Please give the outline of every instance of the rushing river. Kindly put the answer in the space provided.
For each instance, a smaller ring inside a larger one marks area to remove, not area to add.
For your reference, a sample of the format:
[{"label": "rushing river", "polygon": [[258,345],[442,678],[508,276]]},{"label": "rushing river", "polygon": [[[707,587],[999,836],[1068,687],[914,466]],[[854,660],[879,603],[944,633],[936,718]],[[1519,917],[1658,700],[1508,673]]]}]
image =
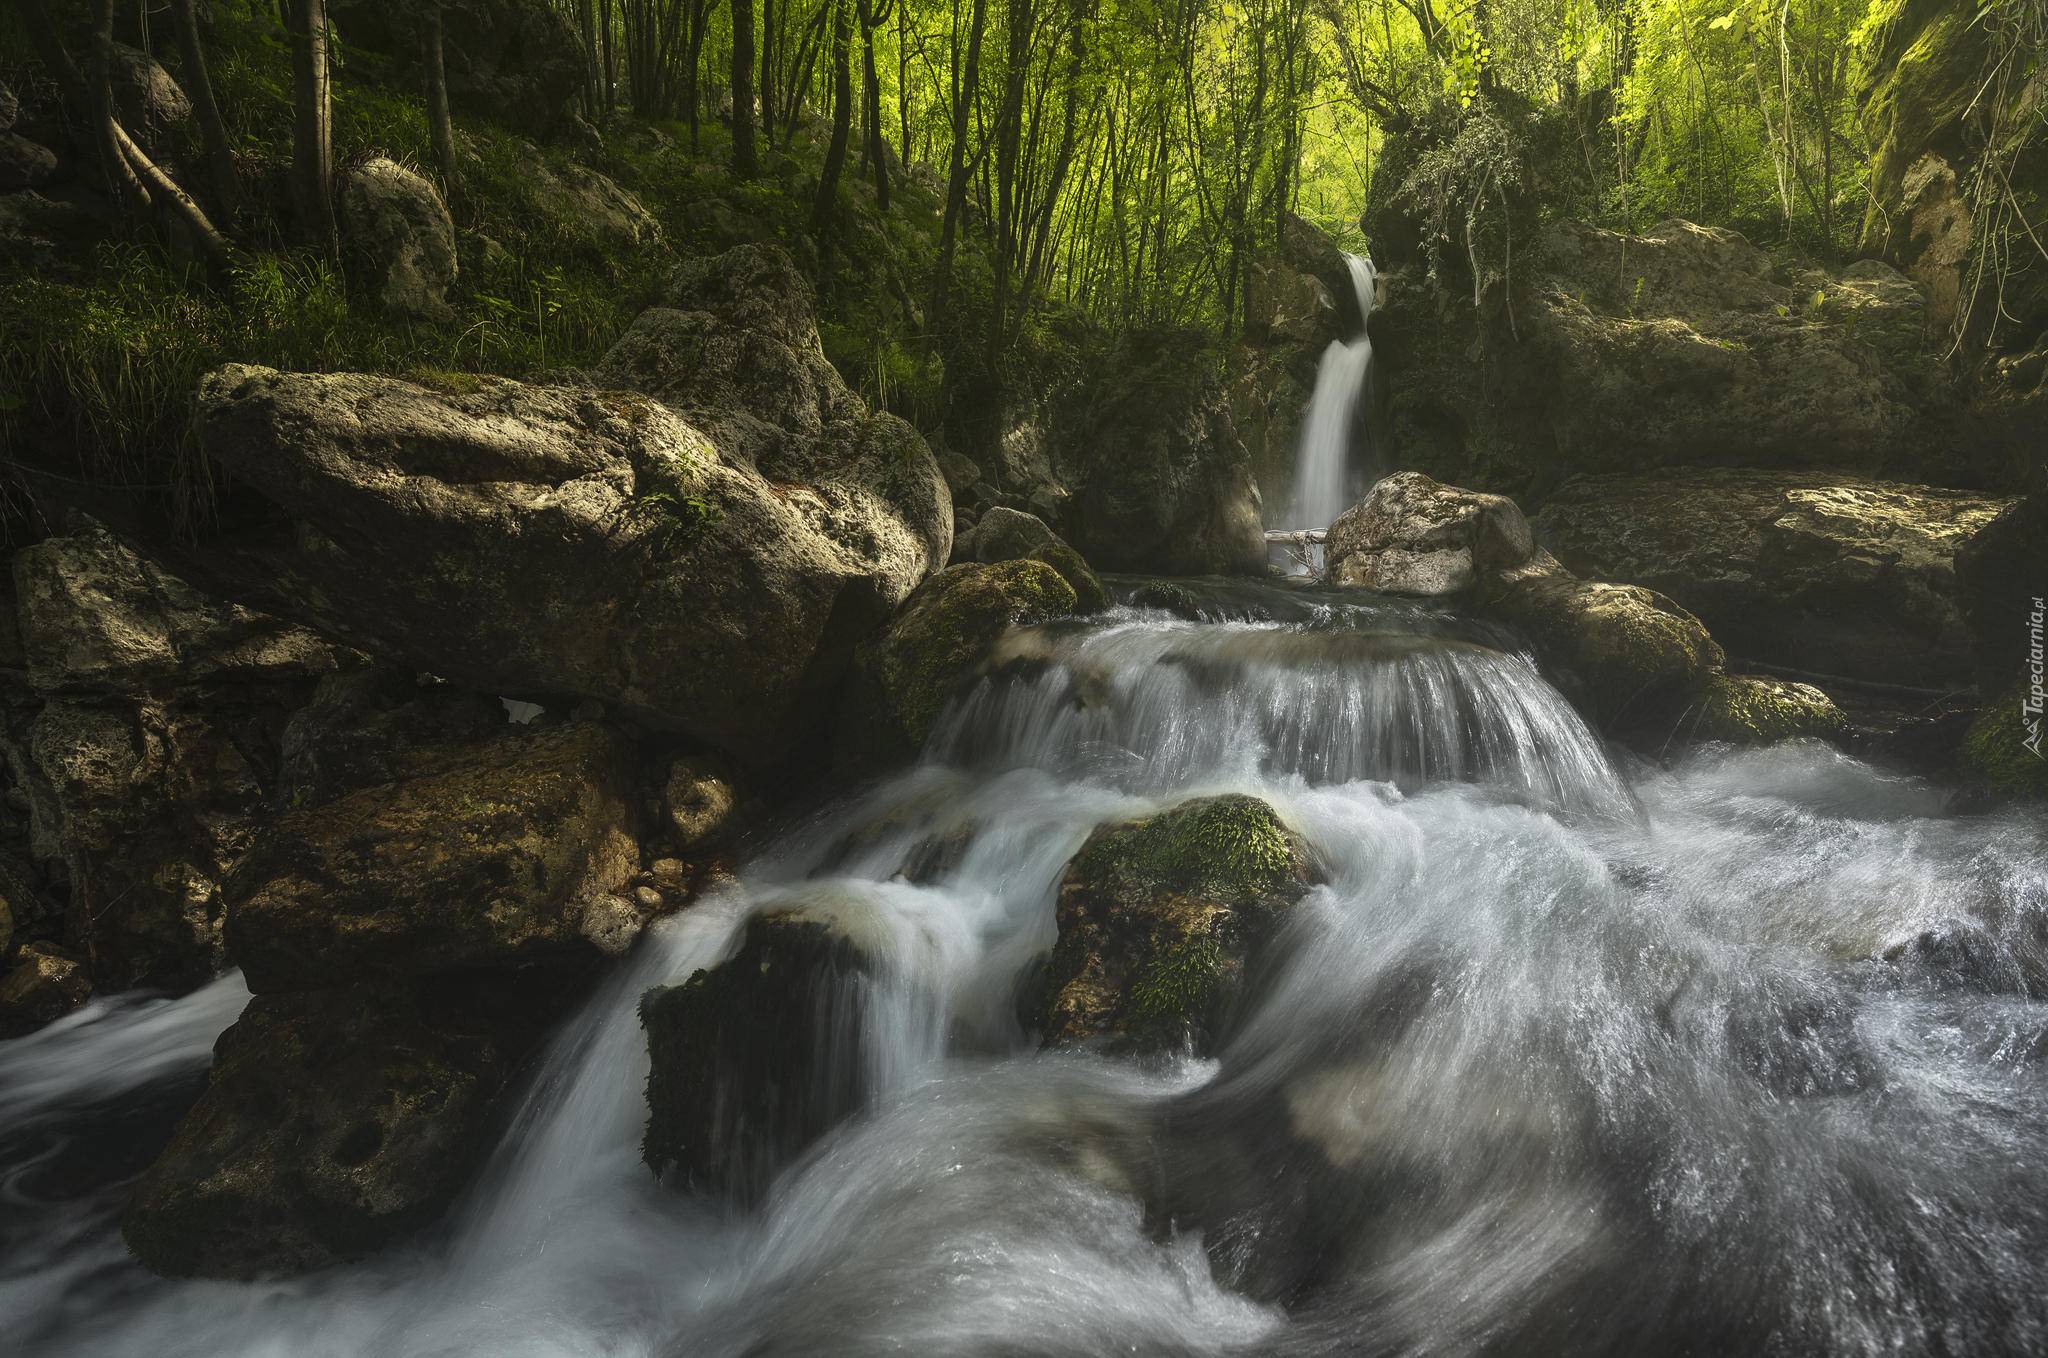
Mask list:
[{"label": "rushing river", "polygon": [[[1036,660],[955,704],[922,764],[756,844],[736,885],[663,923],[552,1045],[488,1168],[440,1227],[365,1262],[282,1283],[165,1282],[128,1261],[117,1230],[126,1190],[203,1080],[211,1043],[245,998],[234,976],[178,1000],[115,997],[0,1049],[0,1340],[11,1353],[125,1356],[1565,1353],[2020,1354],[2048,1352],[2048,1003],[2048,885],[2042,824],[2019,811],[1949,817],[1943,790],[1807,742],[1754,751],[1702,748],[1660,766],[1606,747],[1501,636],[1440,614],[1257,585],[1212,593],[1214,618],[1198,624],[1127,608],[1024,638]],[[1245,1021],[1212,1060],[1041,1053],[1017,1020],[1016,988],[1054,939],[1053,901],[1065,864],[1094,826],[1221,790],[1264,796],[1316,848],[1327,880],[1298,905]],[[718,962],[750,911],[810,899],[859,915],[895,961],[885,993],[863,1010],[867,1113],[826,1138],[751,1211],[659,1187],[639,1161],[646,1057],[633,1006],[642,990]],[[966,825],[965,856],[918,886],[898,871],[922,842]]]}]

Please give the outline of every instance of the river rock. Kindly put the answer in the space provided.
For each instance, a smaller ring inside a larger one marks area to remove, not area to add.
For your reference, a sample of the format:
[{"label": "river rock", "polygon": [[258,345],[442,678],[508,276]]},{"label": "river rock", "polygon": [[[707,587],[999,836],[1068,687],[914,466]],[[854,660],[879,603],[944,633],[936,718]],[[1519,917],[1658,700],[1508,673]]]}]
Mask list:
[{"label": "river rock", "polygon": [[1037,548],[1061,540],[1044,522],[1034,515],[999,506],[989,508],[979,521],[971,539],[972,561],[992,563],[1028,557]]},{"label": "river rock", "polygon": [[563,1009],[587,988],[580,975],[537,968],[509,977],[440,976],[408,984],[374,984],[316,993],[257,997],[219,1041],[209,1085],[137,1186],[123,1218],[123,1238],[145,1268],[167,1276],[242,1279],[303,1273],[366,1255],[438,1219],[473,1174],[498,1126],[498,1102],[524,1058]]},{"label": "river rock", "polygon": [[31,942],[21,948],[13,968],[0,978],[0,1020],[26,1020],[40,1023],[56,1018],[84,1003],[91,991],[91,977],[84,958],[53,942]]},{"label": "river rock", "polygon": [[2026,688],[2034,681],[2041,640],[2035,629],[2041,623],[2043,597],[2048,595],[2048,492],[2036,491],[2009,505],[1958,549],[1954,561],[1956,595],[1972,637],[1972,653],[1979,694],[2001,693],[2016,685]]},{"label": "river rock", "polygon": [[658,1176],[670,1174],[692,1188],[730,1194],[747,1204],[763,1196],[775,1173],[832,1126],[859,1111],[863,1103],[859,1039],[868,986],[880,965],[851,920],[821,906],[765,913],[749,922],[738,954],[714,969],[697,971],[684,983],[647,992],[639,1010],[649,1043],[648,1118],[642,1157]]},{"label": "river rock", "polygon": [[1822,673],[1917,686],[1966,687],[1972,640],[1956,578],[1956,555],[2012,502],[1978,493],[1823,473],[1711,470],[1665,478],[1578,476],[1545,502],[1535,524],[1564,566],[1582,575],[1639,585],[1661,592],[1699,617],[1725,647],[1745,658]]},{"label": "river rock", "polygon": [[1518,568],[1530,561],[1536,545],[1521,510],[1510,498],[1441,485],[1418,472],[1399,472],[1379,480],[1362,500],[1332,522],[1325,540],[1326,577],[1331,583],[1365,587],[1383,592],[1433,597],[1460,593],[1476,585],[1483,574]]},{"label": "river rock", "polygon": [[63,943],[94,958],[93,980],[104,991],[146,981],[175,987],[205,980],[221,966],[219,883],[268,816],[287,714],[308,700],[321,676],[362,664],[362,657],[294,625],[214,599],[125,548],[97,525],[79,519],[64,533],[23,549],[14,559],[5,635],[18,650],[7,666],[15,675],[0,723],[10,782],[28,816],[23,850],[37,880],[68,900]]},{"label": "river rock", "polygon": [[680,756],[671,764],[665,788],[664,804],[672,832],[683,854],[691,854],[721,848],[733,839],[740,829],[738,775],[728,759],[714,753]]},{"label": "river rock", "polygon": [[447,209],[432,184],[382,156],[348,172],[342,203],[351,244],[370,260],[367,283],[385,308],[395,314],[434,321],[450,320],[455,312],[445,299],[458,274],[455,229]]},{"label": "river rock", "polygon": [[1674,725],[1674,732],[1683,739],[1717,741],[1746,745],[1770,743],[1801,736],[1829,739],[1842,735],[1848,720],[1821,689],[1762,676],[1714,675],[1685,694]]},{"label": "river rock", "polygon": [[[609,385],[639,381],[694,411],[689,419],[639,394],[481,380],[474,391],[438,392],[398,378],[353,374],[287,374],[231,364],[202,381],[196,428],[208,455],[288,514],[269,528],[190,546],[152,537],[151,549],[244,596],[476,691],[574,695],[733,754],[744,765],[775,764],[803,746],[862,635],[882,621],[951,550],[945,482],[917,433],[892,416],[865,417],[818,349],[806,290],[785,257],[750,249],[711,263],[759,283],[719,313],[667,309],[661,326],[637,325],[597,370]],[[695,300],[721,307],[714,283]],[[811,385],[793,397],[791,377]]]},{"label": "river rock", "polygon": [[518,727],[471,751],[454,768],[287,812],[259,838],[226,883],[225,942],[256,993],[331,987],[359,980],[414,976],[452,968],[503,967],[590,953],[584,918],[598,898],[638,870],[638,769],[628,742],[603,723],[578,721],[536,731]]},{"label": "river rock", "polygon": [[1058,941],[1047,968],[1048,989],[1037,1022],[1047,1047],[1106,1040],[1122,1045],[1189,1047],[1199,1053],[1212,1049],[1227,1031],[1244,989],[1247,964],[1283,913],[1307,891],[1313,875],[1306,845],[1260,800],[1236,794],[1190,801],[1154,817],[1098,830],[1070,865],[1057,898]]},{"label": "river rock", "polygon": [[842,701],[837,754],[850,765],[882,765],[911,756],[922,746],[949,699],[979,675],[992,646],[1015,624],[1038,622],[1073,612],[1077,593],[1052,566],[1039,561],[1015,560],[992,565],[953,565],[921,586],[884,630],[864,641],[857,651],[855,673]]}]

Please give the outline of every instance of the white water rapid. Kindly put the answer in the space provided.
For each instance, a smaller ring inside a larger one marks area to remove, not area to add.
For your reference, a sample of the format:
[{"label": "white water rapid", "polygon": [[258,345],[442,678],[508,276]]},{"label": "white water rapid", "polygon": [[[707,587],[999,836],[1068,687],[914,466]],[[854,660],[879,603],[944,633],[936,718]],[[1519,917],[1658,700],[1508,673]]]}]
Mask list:
[{"label": "white water rapid", "polygon": [[1325,529],[1359,497],[1359,491],[1375,478],[1371,466],[1353,468],[1352,446],[1361,398],[1368,394],[1373,350],[1366,324],[1372,311],[1375,270],[1369,258],[1347,254],[1344,258],[1352,281],[1361,320],[1357,334],[1348,340],[1334,341],[1327,348],[1317,370],[1316,384],[1299,430],[1290,528]]},{"label": "white water rapid", "polygon": [[[178,1000],[115,998],[0,1048],[0,1332],[9,1353],[134,1358],[744,1355],[2029,1354],[2048,1348],[2048,833],[2024,812],[1946,815],[1943,791],[1808,742],[1750,751],[1706,747],[1665,768],[1608,749],[1500,635],[1419,607],[1252,583],[1208,592],[1200,624],[1128,607],[1027,635],[1023,662],[955,704],[922,763],[756,845],[734,886],[665,922],[553,1043],[485,1172],[440,1225],[367,1261],[284,1283],[167,1282],[125,1256],[117,1222],[128,1189],[204,1078],[210,1045],[243,998],[233,977]],[[1054,939],[1054,894],[1066,863],[1095,825],[1227,789],[1263,796],[1315,847],[1328,878],[1296,907],[1241,1025],[1211,1060],[1039,1053],[1017,1020],[1019,984]],[[864,914],[896,963],[862,1020],[869,1111],[826,1137],[752,1210],[659,1187],[639,1161],[646,1059],[636,997],[722,958],[751,911],[819,897]],[[930,836],[966,826],[965,853],[914,885],[899,870]]]}]

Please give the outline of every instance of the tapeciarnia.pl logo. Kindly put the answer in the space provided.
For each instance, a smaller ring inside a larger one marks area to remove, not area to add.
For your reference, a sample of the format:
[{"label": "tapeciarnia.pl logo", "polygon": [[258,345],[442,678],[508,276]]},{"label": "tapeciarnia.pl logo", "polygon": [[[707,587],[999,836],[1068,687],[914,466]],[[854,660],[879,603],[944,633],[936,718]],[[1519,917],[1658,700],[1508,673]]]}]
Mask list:
[{"label": "tapeciarnia.pl logo", "polygon": [[2038,758],[2044,758],[2042,747],[2042,716],[2044,705],[2044,657],[2044,616],[2048,616],[2048,603],[2041,597],[2035,597],[2030,618],[2029,687],[2022,704],[2022,719],[2027,732],[2023,745]]}]

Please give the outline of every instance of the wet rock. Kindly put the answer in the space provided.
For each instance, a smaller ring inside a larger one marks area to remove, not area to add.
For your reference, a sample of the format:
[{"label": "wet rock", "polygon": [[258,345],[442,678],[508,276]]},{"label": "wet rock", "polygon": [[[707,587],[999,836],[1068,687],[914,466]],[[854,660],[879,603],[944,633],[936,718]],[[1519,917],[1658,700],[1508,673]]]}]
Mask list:
[{"label": "wet rock", "polygon": [[1133,606],[1157,609],[1171,613],[1186,621],[1201,621],[1200,603],[1193,591],[1175,581],[1148,581],[1134,593],[1132,600]]},{"label": "wet rock", "polygon": [[123,1239],[145,1267],[166,1276],[230,1278],[295,1275],[361,1257],[438,1219],[476,1170],[498,1127],[498,1104],[526,1054],[588,985],[580,973],[535,969],[512,976],[444,975],[409,984],[377,984],[309,994],[256,997],[218,1043],[210,1085],[138,1184],[123,1219]]},{"label": "wet rock", "polygon": [[57,944],[49,942],[32,942],[21,947],[14,967],[0,978],[0,1019],[42,1022],[57,1018],[84,1003],[92,991],[91,978],[84,958]]},{"label": "wet rock", "polygon": [[1076,592],[1052,566],[1038,561],[1014,560],[992,565],[953,565],[922,585],[883,632],[860,644],[854,677],[842,702],[838,754],[850,764],[884,764],[913,754],[924,742],[950,697],[982,672],[980,666],[993,644],[1014,624],[1039,622],[1075,611]]},{"label": "wet rock", "polygon": [[1093,614],[1107,608],[1109,604],[1107,591],[1098,577],[1078,552],[1062,541],[1057,540],[1039,545],[1026,554],[1026,559],[1039,561],[1051,566],[1074,591],[1076,598],[1073,612],[1079,615]]},{"label": "wet rock", "polygon": [[676,842],[684,853],[697,853],[722,847],[735,838],[740,828],[738,776],[730,761],[716,754],[684,755],[671,764],[665,791],[665,808]]},{"label": "wet rock", "polygon": [[346,795],[314,807],[287,812],[260,837],[226,882],[225,942],[256,993],[331,987],[359,980],[414,976],[453,968],[508,967],[559,958],[588,958],[596,947],[585,921],[599,897],[636,872],[638,769],[624,738],[597,722],[574,722],[537,731],[517,728],[477,748],[451,770]]},{"label": "wet rock", "polygon": [[1582,580],[1553,567],[1494,588],[1484,611],[1519,628],[1532,639],[1541,658],[1554,672],[1564,693],[1600,732],[1621,725],[1657,724],[1681,694],[1713,676],[1725,664],[1725,654],[1699,620],[1664,596],[1640,587]]},{"label": "wet rock", "polygon": [[1187,1045],[1199,1052],[1211,1049],[1226,1032],[1243,993],[1247,964],[1285,910],[1307,892],[1312,874],[1307,848],[1266,803],[1240,794],[1190,801],[1160,815],[1097,832],[1072,862],[1060,889],[1057,911],[1059,938],[1047,968],[1047,993],[1037,1021],[1046,1046],[1062,1046],[1103,1038],[1146,1046]]},{"label": "wet rock", "polygon": [[1960,764],[1964,771],[2000,797],[2048,797],[2048,716],[2044,716],[2045,701],[2028,687],[2015,686],[1988,699],[1964,736]]},{"label": "wet rock", "polygon": [[1365,498],[1331,523],[1325,543],[1326,578],[1333,583],[1426,597],[1456,594],[1471,588],[1486,573],[1517,568],[1528,562],[1536,549],[1530,528],[1519,507],[1510,498],[1443,486],[1418,472],[1399,472],[1379,480]]},{"label": "wet rock", "polygon": [[1801,736],[1829,739],[1842,734],[1847,718],[1826,694],[1812,686],[1760,676],[1716,675],[1685,693],[1674,730],[1682,738],[1744,744],[1766,744]]},{"label": "wet rock", "polygon": [[[951,548],[945,485],[921,438],[892,417],[854,418],[854,400],[818,351],[807,295],[785,258],[747,273],[762,251],[722,261],[761,285],[740,294],[728,320],[709,312],[679,313],[676,348],[651,347],[646,329],[621,341],[599,370],[608,387],[637,372],[662,393],[714,404],[688,420],[645,396],[483,380],[473,392],[442,393],[394,378],[342,374],[294,375],[229,365],[203,381],[196,428],[209,455],[294,517],[296,524],[192,546],[152,537],[152,549],[231,592],[307,619],[374,652],[486,693],[534,691],[593,698],[641,724],[679,732],[752,764],[774,764],[802,746],[864,633],[885,619]],[[815,378],[809,401],[794,397],[776,374]]]},{"label": "wet rock", "polygon": [[760,915],[750,922],[735,957],[678,985],[647,992],[639,1006],[651,1061],[646,1094],[650,1113],[642,1158],[659,1175],[669,1175],[694,1188],[730,1194],[746,1203],[759,1199],[778,1170],[832,1126],[859,1111],[863,1102],[858,1041],[868,988],[880,964],[849,921],[828,910],[815,907]]},{"label": "wet rock", "polygon": [[55,172],[58,162],[56,155],[48,148],[12,132],[0,132],[0,191],[11,192],[33,188],[47,179]]},{"label": "wet rock", "polygon": [[2032,683],[2037,602],[2048,596],[2048,494],[2038,490],[2008,505],[1957,549],[1954,560],[1956,598],[1970,632],[1975,679],[1981,694],[1997,694],[2017,683],[2025,687]]},{"label": "wet rock", "polygon": [[1639,585],[1662,592],[1699,617],[1728,649],[1742,657],[1823,673],[1918,686],[1965,686],[1971,638],[1956,573],[1958,556],[2011,502],[1978,493],[1820,473],[1719,470],[1667,477],[1577,477],[1547,499],[1535,522],[1562,564],[1579,574]]},{"label": "wet rock", "polygon": [[1972,919],[1950,919],[1885,949],[1882,957],[1894,966],[1901,983],[1944,991],[1964,990],[2038,1000],[2048,993],[2048,974],[2043,974],[2040,929],[2036,926],[2036,947],[2031,960],[2003,945],[1997,936]]},{"label": "wet rock", "polygon": [[445,297],[459,274],[454,225],[439,195],[428,182],[386,158],[380,157],[348,172],[342,203],[351,245],[368,257],[367,283],[384,307],[395,314],[435,321],[449,320],[455,314]]}]

